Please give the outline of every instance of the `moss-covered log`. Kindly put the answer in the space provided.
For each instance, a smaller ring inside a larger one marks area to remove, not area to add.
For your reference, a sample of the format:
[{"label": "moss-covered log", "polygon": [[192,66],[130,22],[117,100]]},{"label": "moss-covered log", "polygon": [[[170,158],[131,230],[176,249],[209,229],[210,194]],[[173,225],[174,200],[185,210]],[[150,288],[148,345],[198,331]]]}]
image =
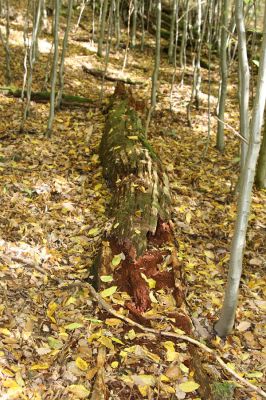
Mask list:
[{"label": "moss-covered log", "polygon": [[116,90],[107,118],[106,127],[100,146],[100,155],[105,177],[114,190],[111,207],[111,212],[114,219],[114,225],[113,232],[119,241],[130,240],[138,257],[146,250],[148,235],[155,235],[159,220],[166,222],[170,220],[170,197],[168,179],[163,170],[160,159],[145,138],[141,122],[137,115],[132,102],[132,98],[126,91],[121,93],[121,85],[120,90]]},{"label": "moss-covered log", "polygon": [[[84,97],[64,94],[62,96],[62,106],[70,106],[68,107],[75,106],[88,105],[93,103],[93,100]],[[46,91],[41,91],[43,92],[31,92],[31,100],[37,102],[44,103],[50,101],[50,92]],[[0,93],[17,98],[20,98],[22,94],[22,90],[20,88],[6,87],[0,87]],[[25,95],[26,97],[27,93],[25,90]]]},{"label": "moss-covered log", "polygon": [[[123,290],[127,291],[133,298],[133,303],[127,306],[134,312],[139,313],[146,310],[150,305],[149,289],[146,278],[153,278],[156,283],[156,289],[167,288],[173,292],[178,307],[183,301],[182,293],[181,272],[177,266],[172,269],[163,262],[172,256],[163,246],[166,242],[173,240],[170,224],[170,196],[168,180],[159,157],[144,136],[144,132],[141,121],[137,114],[136,109],[140,108],[141,104],[133,99],[130,90],[126,90],[124,84],[118,84],[115,93],[112,98],[107,117],[106,128],[102,138],[99,151],[105,177],[112,192],[112,198],[110,206],[110,216],[112,220],[112,227],[97,262],[101,275],[113,273],[118,285]],[[115,270],[110,271],[113,257],[121,254],[121,262]],[[190,330],[190,321],[184,316],[186,329]]]}]

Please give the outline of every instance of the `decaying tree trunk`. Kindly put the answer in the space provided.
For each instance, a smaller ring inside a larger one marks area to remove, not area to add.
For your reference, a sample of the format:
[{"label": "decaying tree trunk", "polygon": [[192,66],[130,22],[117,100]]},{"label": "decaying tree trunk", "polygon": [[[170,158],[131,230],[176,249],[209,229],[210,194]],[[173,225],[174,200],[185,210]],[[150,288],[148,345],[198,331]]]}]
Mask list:
[{"label": "decaying tree trunk", "polygon": [[[118,83],[112,99],[107,118],[105,131],[102,138],[99,151],[105,177],[112,192],[110,211],[113,225],[108,234],[108,242],[104,242],[96,267],[99,275],[113,274],[118,286],[132,295],[133,303],[127,304],[128,308],[135,313],[140,313],[147,310],[151,304],[147,279],[152,278],[156,283],[155,290],[166,287],[172,289],[177,306],[181,305],[183,297],[181,274],[176,261],[171,253],[162,246],[166,243],[171,242],[174,249],[170,220],[170,196],[168,180],[158,156],[144,136],[142,125],[136,110],[144,106],[135,101],[130,91],[125,89],[124,84]],[[114,268],[112,261],[117,254],[122,258],[118,266]],[[190,320],[184,316],[184,321],[188,331],[191,327]]]}]

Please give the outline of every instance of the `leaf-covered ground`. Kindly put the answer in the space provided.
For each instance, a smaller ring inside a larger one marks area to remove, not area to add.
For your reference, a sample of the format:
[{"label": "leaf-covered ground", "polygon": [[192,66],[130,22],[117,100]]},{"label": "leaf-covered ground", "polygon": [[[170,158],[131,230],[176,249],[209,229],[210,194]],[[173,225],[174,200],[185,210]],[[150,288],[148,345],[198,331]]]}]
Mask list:
[{"label": "leaf-covered ground", "polygon": [[[48,139],[44,136],[49,108],[47,104],[31,103],[31,112],[23,133],[18,133],[24,104],[20,100],[0,94],[0,199],[1,203],[0,226],[0,392],[3,399],[69,399],[88,398],[91,394],[100,400],[105,391],[108,399],[199,399],[194,371],[187,355],[187,343],[168,340],[144,333],[101,311],[83,282],[90,274],[90,269],[108,223],[107,211],[110,194],[104,181],[97,151],[105,120],[104,109],[97,107],[102,82],[85,73],[81,67],[84,62],[94,67],[104,66],[104,61],[97,58],[95,48],[90,42],[76,42],[75,38],[89,35],[86,31],[79,30],[71,34],[70,45],[66,65],[65,93],[87,96],[96,102],[91,106],[63,110],[56,114],[52,138]],[[173,111],[169,112],[169,95],[173,70],[163,57],[157,108],[149,128],[149,138],[161,157],[170,179],[173,198],[173,216],[175,235],[179,248],[177,256],[184,270],[187,284],[186,302],[192,318],[203,339],[208,336],[208,331],[219,314],[225,285],[236,209],[236,199],[233,192],[238,176],[238,141],[232,132],[226,129],[226,149],[223,155],[214,148],[216,127],[215,112],[218,79],[217,70],[212,72],[211,99],[211,135],[206,152],[208,125],[207,71],[203,69],[203,79],[200,111],[192,110],[192,128],[187,127],[186,106],[189,100],[192,80],[192,70],[188,66],[183,87],[175,85],[173,96]],[[266,254],[265,231],[266,227],[265,192],[254,190],[235,331],[224,342],[215,337],[208,342],[239,374],[258,385],[262,385],[266,342],[263,321],[266,306],[264,273]],[[150,78],[153,66],[152,53],[148,48],[145,53],[130,50],[126,72],[132,79],[142,79],[147,85],[133,89],[135,96],[148,102],[150,94]],[[12,85],[21,88],[23,75],[23,36],[21,16],[19,12],[11,24]],[[175,308],[167,294],[154,292],[153,309],[146,315],[157,329],[171,329],[171,319],[165,317],[163,310]],[[35,67],[33,90],[42,90],[49,65],[50,36],[41,35],[39,60]],[[236,101],[236,75],[232,69],[227,106],[226,121],[235,128],[239,127]],[[128,294],[117,292],[107,299],[123,314],[128,315],[123,306]],[[121,71],[124,57],[124,49],[110,55],[110,70]],[[258,395],[236,388],[235,399],[259,399]],[[104,83],[104,104],[115,87],[112,83]],[[4,63],[1,62],[0,85],[4,86]],[[176,83],[180,82],[181,71],[177,70]],[[211,375],[215,374],[215,366],[210,363]],[[225,379],[232,380],[232,376],[222,373]],[[0,56],[4,60],[3,47]]]}]

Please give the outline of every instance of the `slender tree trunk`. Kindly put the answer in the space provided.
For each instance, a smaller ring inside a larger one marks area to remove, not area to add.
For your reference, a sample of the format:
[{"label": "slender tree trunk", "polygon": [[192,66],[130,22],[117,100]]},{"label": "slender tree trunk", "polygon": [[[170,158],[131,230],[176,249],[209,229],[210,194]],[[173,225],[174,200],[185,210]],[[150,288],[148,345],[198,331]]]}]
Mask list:
[{"label": "slender tree trunk", "polygon": [[228,35],[227,31],[228,27],[228,0],[223,0],[222,9],[222,24],[220,52],[220,72],[221,76],[220,91],[218,111],[218,119],[219,117],[218,123],[216,141],[216,146],[219,151],[222,152],[224,151],[224,120],[225,106],[227,87],[228,68],[227,65],[227,39]]},{"label": "slender tree trunk", "polygon": [[141,51],[145,50],[144,49],[145,39],[145,26],[144,22],[145,8],[145,0],[141,0],[141,25],[142,29],[141,44]]},{"label": "slender tree trunk", "polygon": [[56,84],[57,76],[58,54],[58,50],[59,28],[59,21],[61,0],[55,0],[55,4],[54,25],[54,54],[52,67],[51,78],[51,89],[50,104],[50,108],[47,129],[46,134],[49,138],[51,136],[54,117],[55,111],[55,102]]},{"label": "slender tree trunk", "polygon": [[85,9],[86,5],[88,1],[87,0],[83,0],[80,10],[80,12],[77,23],[75,27],[75,30],[77,30],[80,24],[83,13]]},{"label": "slender tree trunk", "polygon": [[158,79],[160,63],[160,50],[161,30],[161,0],[157,0],[157,13],[156,34],[156,45],[155,62],[153,74],[152,78],[152,82],[151,103],[151,107],[154,108],[156,104],[157,83]]},{"label": "slender tree trunk", "polygon": [[168,56],[169,62],[172,63],[173,61],[174,43],[174,39],[175,37],[174,32],[175,34],[176,16],[177,4],[177,0],[172,0],[172,8],[171,19],[170,34],[169,41]]},{"label": "slender tree trunk", "polygon": [[[236,24],[238,35],[238,48],[239,70],[239,92],[240,118],[240,133],[247,141],[249,136],[249,85],[250,77],[248,61],[247,52],[246,36],[244,20],[243,7],[243,0],[235,0]],[[241,172],[243,171],[245,164],[245,160],[247,152],[247,144],[243,141],[241,141],[241,159],[240,164]]]},{"label": "slender tree trunk", "polygon": [[237,304],[238,293],[242,271],[242,267],[248,221],[250,211],[252,191],[255,176],[256,168],[260,147],[260,133],[263,120],[263,115],[266,97],[266,8],[265,6],[264,17],[264,26],[259,71],[256,94],[252,113],[252,117],[250,127],[250,136],[247,155],[242,175],[240,191],[237,208],[237,217],[236,219],[229,266],[228,280],[225,292],[225,296],[219,321],[215,324],[215,329],[219,336],[223,337],[230,333],[233,327],[235,319],[235,315]]},{"label": "slender tree trunk", "polygon": [[0,28],[0,39],[3,45],[5,51],[6,67],[5,73],[6,83],[9,85],[11,81],[11,76],[10,57],[9,39],[10,31],[10,24],[9,5],[9,0],[6,0],[6,23],[5,28],[6,26],[5,33],[5,38]]},{"label": "slender tree trunk", "polygon": [[26,13],[24,19],[23,39],[24,43],[24,60],[23,64],[24,70],[23,79],[23,83],[21,97],[22,101],[24,98],[24,94],[27,81],[28,72],[28,68],[27,61],[29,56],[28,55],[29,50],[28,46],[29,42],[29,14],[30,0],[27,1],[27,6]]},{"label": "slender tree trunk", "polygon": [[201,31],[202,10],[201,7],[201,0],[198,0],[197,7],[198,11],[197,16],[197,39],[195,59],[195,63],[193,77],[193,82],[190,100],[187,106],[187,113],[188,123],[190,127],[192,126],[190,114],[191,106],[195,98],[195,104],[197,109],[199,109],[200,97],[201,73],[201,68],[200,63],[202,44],[208,17],[208,13],[209,3],[207,4],[205,16],[203,26]]},{"label": "slender tree trunk", "polygon": [[133,6],[132,23],[131,43],[131,47],[134,48],[136,44],[136,32],[137,20],[137,16],[138,2],[137,0],[133,0]]},{"label": "slender tree trunk", "polygon": [[[20,130],[23,131],[24,125],[29,113],[32,86],[33,74],[34,66],[36,61],[37,45],[39,28],[41,15],[42,5],[42,0],[39,0],[33,25],[31,41],[29,51],[26,47],[25,50],[26,54],[28,54],[28,69],[27,64],[26,58],[24,61],[25,69],[24,77],[24,81],[28,83],[26,85],[27,87],[27,97],[23,115],[21,123]],[[28,7],[26,18],[29,17],[28,13],[29,9]],[[28,5],[29,8],[29,2]],[[28,24],[28,22],[25,23]]]},{"label": "slender tree trunk", "polygon": [[105,77],[107,72],[109,60],[110,50],[112,38],[112,34],[113,16],[113,12],[115,4],[115,0],[111,0],[111,2],[109,12],[109,16],[108,21],[109,19],[108,27],[107,42],[106,46],[105,61],[105,67],[102,79],[101,89],[100,96],[100,103],[102,102],[103,96],[104,85]]},{"label": "slender tree trunk", "polygon": [[42,11],[42,28],[45,33],[49,32],[48,31],[48,19],[46,5],[46,0],[43,0]]},{"label": "slender tree trunk", "polygon": [[221,9],[220,4],[221,6],[221,2],[220,0],[216,0],[215,9],[214,15],[216,16],[214,26],[214,36],[213,34],[215,44],[218,50],[219,52],[220,50],[220,42],[221,24]]},{"label": "slender tree trunk", "polygon": [[92,40],[94,43],[95,37],[95,0],[93,0],[92,3]]},{"label": "slender tree trunk", "polygon": [[[256,57],[256,47],[257,27],[257,22],[258,18],[257,11],[257,7],[256,0],[254,0],[253,3],[253,12],[254,20],[252,36],[251,51],[251,57],[250,55],[251,60],[254,60]],[[254,89],[255,81],[256,73],[254,77],[254,68],[256,68],[253,62],[251,65],[250,84],[251,99],[255,98],[254,97]]]},{"label": "slender tree trunk", "polygon": [[265,112],[264,123],[264,132],[258,162],[256,172],[256,177],[255,179],[257,188],[262,189],[266,189],[266,114]]},{"label": "slender tree trunk", "polygon": [[70,29],[71,19],[72,14],[73,0],[68,0],[68,12],[67,21],[63,42],[63,46],[62,50],[60,66],[59,71],[59,88],[57,98],[57,108],[60,108],[61,104],[63,91],[64,87],[64,67],[65,57],[67,50],[68,41],[68,37]]},{"label": "slender tree trunk", "polygon": [[124,59],[123,63],[122,72],[123,72],[127,64],[127,60],[128,52],[130,41],[130,21],[133,10],[133,0],[130,0],[128,8],[128,16],[127,33],[127,41],[126,46]]},{"label": "slender tree trunk", "polygon": [[186,0],[186,4],[184,17],[183,26],[182,38],[180,52],[180,67],[182,70],[181,82],[181,86],[183,85],[183,81],[186,67],[186,50],[187,38],[188,22],[189,4],[189,0]]},{"label": "slender tree trunk", "polygon": [[121,31],[120,24],[120,0],[116,0],[115,3],[115,24],[116,42],[116,49],[118,49],[120,45],[120,29]]},{"label": "slender tree trunk", "polygon": [[178,36],[178,29],[179,25],[178,14],[178,2],[177,5],[175,19],[175,34],[174,49],[174,53],[173,57],[174,63],[174,71],[172,77],[171,87],[170,94],[170,109],[172,112],[172,103],[173,91],[175,82],[177,66],[177,54]]},{"label": "slender tree trunk", "polygon": [[105,29],[106,21],[106,17],[108,5],[108,0],[104,0],[102,10],[101,20],[100,27],[100,33],[98,39],[98,49],[97,53],[99,57],[102,57],[103,49],[103,44]]}]

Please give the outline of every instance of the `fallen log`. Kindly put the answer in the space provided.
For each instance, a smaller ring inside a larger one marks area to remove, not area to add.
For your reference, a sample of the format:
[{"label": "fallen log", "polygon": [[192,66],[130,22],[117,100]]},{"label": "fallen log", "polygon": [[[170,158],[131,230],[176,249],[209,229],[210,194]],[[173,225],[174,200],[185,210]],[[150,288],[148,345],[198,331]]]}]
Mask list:
[{"label": "fallen log", "polygon": [[[84,105],[91,105],[95,102],[91,99],[87,98],[84,97],[64,94],[62,96],[62,106],[68,107],[72,107]],[[31,92],[31,101],[34,101],[38,103],[45,103],[50,101],[50,92],[46,91],[41,91],[43,92]],[[0,93],[17,98],[21,98],[22,92],[23,91],[19,88],[5,87],[0,87]],[[24,97],[26,97],[28,92],[24,91]]]},{"label": "fallen log", "polygon": [[105,72],[104,71],[91,68],[83,64],[82,67],[83,71],[97,78],[103,79],[103,78],[108,81],[115,82],[119,82],[132,85],[143,85],[147,84],[144,81],[134,80],[122,74],[109,72],[105,74]]},{"label": "fallen log", "polygon": [[[99,152],[105,178],[112,192],[112,198],[110,206],[110,216],[113,225],[108,233],[108,241],[105,241],[94,265],[96,272],[95,284],[99,287],[103,286],[99,278],[102,275],[108,275],[112,274],[120,290],[127,291],[131,296],[133,301],[127,303],[127,307],[138,317],[151,306],[149,286],[147,282],[150,278],[154,280],[156,290],[165,289],[172,292],[177,308],[181,306],[183,299],[182,275],[178,263],[174,261],[175,246],[170,222],[171,210],[171,199],[168,180],[159,157],[144,136],[142,124],[136,112],[141,106],[123,84],[119,83],[112,98],[106,122],[106,128],[101,141]],[[191,325],[191,320],[180,310],[170,317],[176,320],[178,326],[190,333]],[[172,252],[165,248],[167,242],[171,242]]]}]

